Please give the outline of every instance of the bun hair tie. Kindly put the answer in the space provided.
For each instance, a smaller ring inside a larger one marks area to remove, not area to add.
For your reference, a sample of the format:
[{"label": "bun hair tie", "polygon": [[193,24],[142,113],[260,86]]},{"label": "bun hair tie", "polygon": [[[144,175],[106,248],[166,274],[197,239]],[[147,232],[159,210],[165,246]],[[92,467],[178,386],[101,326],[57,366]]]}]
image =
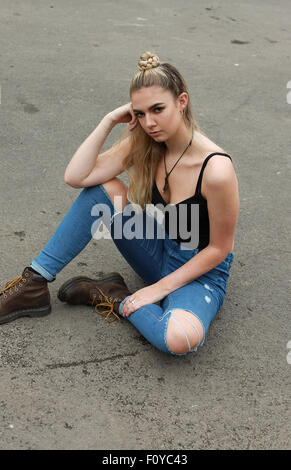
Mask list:
[{"label": "bun hair tie", "polygon": [[160,61],[158,56],[147,51],[140,56],[140,60],[138,62],[138,67],[140,71],[142,71],[149,70],[156,67],[160,65]]}]

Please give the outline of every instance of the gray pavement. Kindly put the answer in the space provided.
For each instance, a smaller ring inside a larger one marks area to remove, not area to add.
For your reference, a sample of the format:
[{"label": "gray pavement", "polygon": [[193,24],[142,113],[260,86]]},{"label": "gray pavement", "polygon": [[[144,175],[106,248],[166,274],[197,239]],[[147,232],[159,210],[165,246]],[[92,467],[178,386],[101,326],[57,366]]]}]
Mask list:
[{"label": "gray pavement", "polygon": [[[102,0],[66,1],[0,0],[1,134],[0,209],[0,285],[17,276],[42,249],[80,192],[66,185],[63,180],[64,171],[74,152],[107,112],[129,101],[128,87],[141,51],[149,50],[177,66],[187,81],[196,119],[211,139],[231,154],[239,180],[241,205],[234,250],[235,256],[224,304],[210,328],[204,345],[195,353],[184,358],[170,357],[156,350],[128,322],[108,324],[88,307],[72,307],[62,304],[56,297],[58,287],[67,279],[80,273],[91,276],[98,271],[120,271],[131,289],[137,290],[145,285],[121,256],[111,240],[92,241],[60,274],[50,286],[53,313],[43,319],[21,319],[0,327],[0,449],[290,449],[290,405],[291,365],[287,359],[287,344],[291,339],[290,310],[290,143],[291,105],[287,101],[287,84],[290,80],[291,18],[289,0],[204,1]],[[107,140],[104,150],[117,140],[122,128],[117,126]]]}]

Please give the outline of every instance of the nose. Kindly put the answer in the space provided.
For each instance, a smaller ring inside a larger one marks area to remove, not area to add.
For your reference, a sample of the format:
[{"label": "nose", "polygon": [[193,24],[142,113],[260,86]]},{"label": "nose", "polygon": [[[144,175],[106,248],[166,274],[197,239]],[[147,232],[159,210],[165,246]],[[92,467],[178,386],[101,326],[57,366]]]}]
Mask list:
[{"label": "nose", "polygon": [[145,121],[147,128],[148,128],[152,131],[154,129],[152,129],[155,125],[155,121],[152,117],[151,115],[146,115],[145,117]]}]

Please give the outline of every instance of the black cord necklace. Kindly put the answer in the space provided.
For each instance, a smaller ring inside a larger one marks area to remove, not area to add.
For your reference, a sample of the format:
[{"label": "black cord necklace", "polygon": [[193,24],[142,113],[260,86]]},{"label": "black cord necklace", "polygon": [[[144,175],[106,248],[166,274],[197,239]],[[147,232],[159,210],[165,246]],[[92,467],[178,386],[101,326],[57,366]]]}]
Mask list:
[{"label": "black cord necklace", "polygon": [[192,143],[194,131],[193,126],[192,124],[192,136],[190,141],[185,149],[170,171],[168,174],[166,167],[166,163],[165,159],[166,151],[164,153],[164,163],[166,176],[165,177],[165,183],[162,191],[164,194],[167,190],[168,188],[168,178],[171,173],[178,162],[182,157],[186,151]]}]

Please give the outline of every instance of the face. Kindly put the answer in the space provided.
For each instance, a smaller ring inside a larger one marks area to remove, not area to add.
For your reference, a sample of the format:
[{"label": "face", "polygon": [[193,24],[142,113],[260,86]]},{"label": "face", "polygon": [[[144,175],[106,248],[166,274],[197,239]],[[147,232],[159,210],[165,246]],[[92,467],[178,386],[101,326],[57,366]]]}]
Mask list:
[{"label": "face", "polygon": [[[151,87],[145,87],[132,93],[131,100],[134,113],[137,118],[140,125],[146,133],[150,135],[155,140],[161,142],[165,141],[175,134],[183,121],[181,112],[185,107],[187,103],[187,93],[182,93],[176,101],[169,90],[165,90],[158,86],[153,86]],[[150,134],[155,131],[160,131],[156,134]]]}]

